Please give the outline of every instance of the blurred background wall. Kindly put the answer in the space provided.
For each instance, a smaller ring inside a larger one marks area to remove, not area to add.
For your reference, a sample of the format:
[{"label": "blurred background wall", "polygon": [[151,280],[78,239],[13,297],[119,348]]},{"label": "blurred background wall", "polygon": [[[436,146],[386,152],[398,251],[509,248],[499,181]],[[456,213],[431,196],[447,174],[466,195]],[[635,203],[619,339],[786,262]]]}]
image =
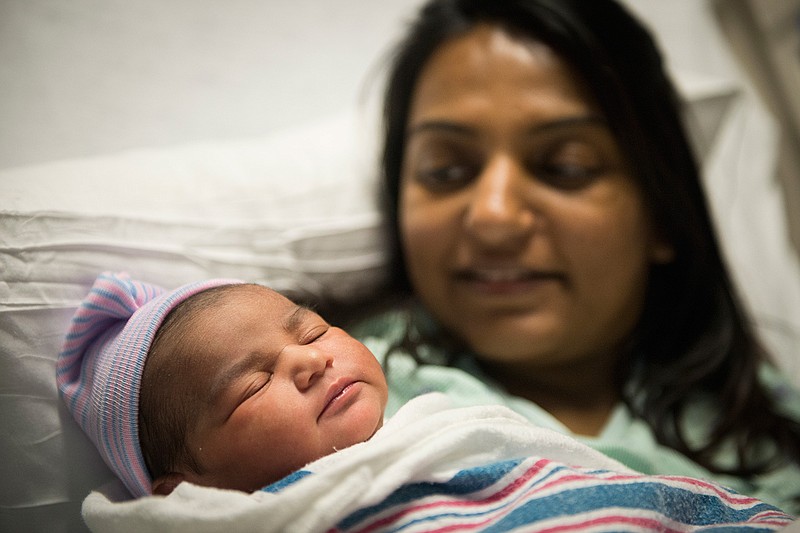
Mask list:
[{"label": "blurred background wall", "polygon": [[[367,107],[379,99],[381,67],[386,53],[420,0],[77,0],[0,0],[0,169],[70,158],[80,158],[144,147],[166,147],[185,143],[266,135],[352,108]],[[706,138],[701,144],[713,211],[746,298],[763,323],[773,323],[777,342],[800,377],[800,278],[797,262],[800,236],[800,86],[800,0],[623,0],[655,31],[673,71],[703,105],[694,110]]]},{"label": "blurred background wall", "polygon": [[[421,0],[144,0],[133,2],[121,0],[0,0],[0,168],[114,151],[132,147],[165,145],[187,141],[260,135],[336,111],[365,97],[363,92],[375,89],[371,76],[405,20],[420,4]],[[675,70],[735,79],[739,77],[740,59],[756,65],[770,43],[783,42],[783,63],[798,65],[800,45],[794,44],[800,32],[799,0],[623,0],[655,29]],[[774,85],[774,79],[751,69],[762,88]],[[794,96],[794,115],[800,115],[799,89]],[[782,70],[800,80],[800,68]],[[735,35],[732,48],[725,35]]]}]

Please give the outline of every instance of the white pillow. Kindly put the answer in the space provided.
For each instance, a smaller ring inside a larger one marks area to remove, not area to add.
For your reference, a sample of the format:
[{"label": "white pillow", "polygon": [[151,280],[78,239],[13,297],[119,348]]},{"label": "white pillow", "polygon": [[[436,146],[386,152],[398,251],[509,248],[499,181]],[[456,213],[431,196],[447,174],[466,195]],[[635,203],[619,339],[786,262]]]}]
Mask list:
[{"label": "white pillow", "polygon": [[[57,397],[54,362],[70,317],[96,277],[102,270],[126,270],[133,276],[169,287],[208,277],[235,277],[265,283],[291,295],[347,301],[379,288],[384,281],[385,252],[376,202],[375,162],[378,140],[374,123],[352,110],[339,115],[260,139],[213,142],[129,152],[0,171],[0,459],[0,531],[75,531],[84,528],[80,515],[80,503],[90,490],[113,477]],[[677,75],[679,86],[691,104],[689,122],[707,174],[711,203],[735,277],[764,337],[796,383],[800,383],[800,269],[788,239],[780,194],[773,182],[775,128],[764,112],[728,81]],[[749,216],[756,208],[762,217]]]},{"label": "white pillow", "polygon": [[731,271],[732,277],[756,330],[771,356],[796,386],[800,387],[800,254],[790,234],[785,199],[777,168],[780,133],[777,124],[745,80],[731,81],[681,72],[674,75],[679,88],[689,102],[688,125],[701,160],[708,201],[726,261]]},{"label": "white pillow", "polygon": [[79,505],[90,490],[113,477],[60,401],[54,382],[54,362],[70,317],[98,274],[104,270],[125,270],[135,277],[169,287],[208,277],[236,277],[267,284],[290,295],[348,301],[382,285],[385,259],[375,198],[376,186],[374,165],[376,138],[368,120],[352,111],[264,138],[144,150],[0,171],[0,437],[0,531],[83,530]]}]

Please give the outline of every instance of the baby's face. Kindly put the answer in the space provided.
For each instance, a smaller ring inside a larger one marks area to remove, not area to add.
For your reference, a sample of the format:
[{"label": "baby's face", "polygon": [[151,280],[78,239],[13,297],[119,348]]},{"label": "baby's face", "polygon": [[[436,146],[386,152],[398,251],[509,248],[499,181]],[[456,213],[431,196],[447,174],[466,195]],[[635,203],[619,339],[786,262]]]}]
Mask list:
[{"label": "baby's face", "polygon": [[256,286],[244,286],[225,295],[221,305],[201,311],[194,320],[186,337],[192,340],[191,377],[208,400],[200,407],[199,422],[189,430],[188,443],[204,473],[185,472],[187,480],[202,485],[251,491],[277,480],[316,459],[368,439],[381,427],[387,398],[387,384],[380,365],[368,349],[341,329],[331,326],[315,313],[294,303],[270,289]]}]

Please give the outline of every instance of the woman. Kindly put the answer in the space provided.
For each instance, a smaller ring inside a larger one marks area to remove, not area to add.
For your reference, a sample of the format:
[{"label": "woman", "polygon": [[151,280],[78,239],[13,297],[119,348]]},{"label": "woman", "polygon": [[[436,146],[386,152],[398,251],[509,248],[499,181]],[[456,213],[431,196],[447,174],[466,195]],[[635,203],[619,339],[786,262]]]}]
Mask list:
[{"label": "woman", "polygon": [[432,0],[423,8],[395,55],[386,94],[383,168],[397,289],[407,300],[355,329],[375,353],[385,353],[390,387],[390,411],[417,394],[433,390],[447,392],[457,404],[503,402],[537,423],[577,435],[594,447],[643,472],[709,477],[796,513],[800,511],[800,402],[767,362],[751,330],[722,261],[705,203],[697,167],[680,120],[679,103],[651,35],[613,0]]}]

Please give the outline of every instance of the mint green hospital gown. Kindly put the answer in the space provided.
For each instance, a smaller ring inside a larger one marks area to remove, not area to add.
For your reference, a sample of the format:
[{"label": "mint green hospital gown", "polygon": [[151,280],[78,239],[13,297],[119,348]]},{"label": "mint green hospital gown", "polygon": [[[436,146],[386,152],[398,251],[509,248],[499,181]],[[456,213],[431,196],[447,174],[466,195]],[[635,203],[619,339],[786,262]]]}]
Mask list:
[{"label": "mint green hospital gown", "polygon": [[[649,426],[642,420],[633,416],[625,405],[620,403],[599,435],[592,437],[574,435],[579,440],[643,474],[678,475],[712,480],[742,493],[772,504],[795,516],[800,515],[800,465],[794,464],[747,480],[737,477],[710,472],[673,449],[659,444]],[[537,425],[570,434],[569,430],[551,415],[530,401],[506,393],[502,387],[483,374],[472,359],[460,356],[457,366],[451,367],[434,364],[418,365],[410,355],[394,350],[388,366],[389,398],[386,413],[389,417],[402,405],[412,398],[428,392],[438,391],[447,394],[455,406],[502,404],[521,414]],[[400,311],[390,311],[363,322],[349,331],[360,339],[384,363],[387,352],[405,333],[407,325],[406,315]],[[779,403],[791,417],[800,419],[800,396],[773,368],[766,369],[762,376],[771,388],[780,387]],[[695,435],[701,429],[709,426],[711,413],[699,406],[690,412],[686,421],[687,431],[695,430]],[[723,452],[716,458],[721,461],[732,460],[734,454]],[[431,361],[441,360],[441,354],[429,353]]]}]

